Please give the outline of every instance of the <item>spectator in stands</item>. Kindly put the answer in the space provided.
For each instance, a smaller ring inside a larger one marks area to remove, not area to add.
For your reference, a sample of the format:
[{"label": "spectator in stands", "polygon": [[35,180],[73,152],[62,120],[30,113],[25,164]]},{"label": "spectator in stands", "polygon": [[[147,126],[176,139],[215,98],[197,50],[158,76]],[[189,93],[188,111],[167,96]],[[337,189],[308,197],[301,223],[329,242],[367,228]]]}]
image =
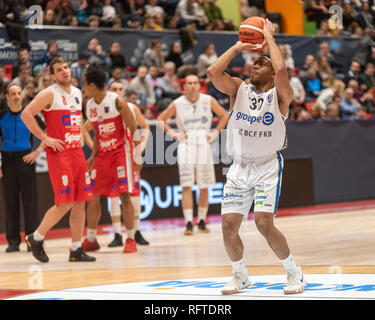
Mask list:
[{"label": "spectator in stands", "polygon": [[198,4],[197,15],[199,22],[200,20],[200,25],[201,25],[200,29],[205,29],[209,21],[205,13],[205,1],[207,0],[196,0],[197,4]]},{"label": "spectator in stands", "polygon": [[55,1],[48,1],[48,2],[44,10],[52,9],[55,13],[55,24],[58,25],[62,25],[66,24],[68,17],[72,16],[74,14],[75,8],[73,4],[72,0],[59,0]]},{"label": "spectator in stands", "polygon": [[351,35],[352,38],[362,38],[364,35],[364,31],[360,26],[356,26],[353,31]]},{"label": "spectator in stands", "polygon": [[103,4],[101,0],[87,0],[87,5],[86,12],[88,16],[96,15],[99,19],[103,16]]},{"label": "spectator in stands", "polygon": [[130,84],[129,89],[133,90],[137,92],[139,96],[141,106],[145,106],[154,105],[156,101],[155,94],[152,85],[147,79],[148,70],[147,66],[142,65],[138,67],[136,77],[131,80]]},{"label": "spectator in stands", "polygon": [[73,15],[69,16],[66,20],[66,25],[72,27],[76,27],[80,24],[79,23],[77,16]]},{"label": "spectator in stands", "polygon": [[301,107],[299,107],[294,110],[294,120],[300,121],[304,121],[309,120],[311,119],[311,115],[308,111]]},{"label": "spectator in stands", "polygon": [[102,17],[99,19],[103,22],[104,26],[109,26],[113,20],[116,16],[116,12],[115,8],[111,5],[111,0],[104,0],[104,3],[102,9]]},{"label": "spectator in stands", "polygon": [[108,54],[108,56],[110,60],[110,66],[111,68],[116,67],[126,68],[126,62],[125,57],[121,52],[121,45],[119,41],[113,41],[110,47]]},{"label": "spectator in stands", "polygon": [[165,63],[165,72],[163,77],[159,77],[157,80],[158,87],[163,91],[163,96],[166,97],[171,98],[172,100],[177,98],[181,93],[181,88],[178,81],[176,74],[176,70],[174,62],[170,61],[169,61]]},{"label": "spectator in stands", "polygon": [[320,43],[318,52],[317,57],[323,56],[326,57],[326,58],[328,62],[331,66],[332,67],[336,65],[335,58],[332,54],[330,50],[330,43],[325,41],[321,43]]},{"label": "spectator in stands", "polygon": [[357,109],[356,118],[354,119],[361,120],[365,120],[367,119],[367,115],[366,108],[362,106],[359,106],[358,111]]},{"label": "spectator in stands", "polygon": [[320,95],[321,91],[321,81],[317,74],[316,70],[314,68],[310,68],[308,71],[308,77],[301,82],[303,83],[306,93],[306,97],[309,101],[314,100]]},{"label": "spectator in stands", "polygon": [[279,45],[279,48],[282,55],[283,56],[286,67],[289,68],[294,69],[295,67],[294,59],[293,58],[291,52],[290,46],[287,47],[286,45]]},{"label": "spectator in stands", "polygon": [[335,96],[339,96],[342,98],[344,94],[345,90],[345,84],[340,80],[336,79],[331,86],[327,88],[322,90],[316,101],[321,107],[324,112],[327,108],[327,106],[333,103],[333,100]]},{"label": "spectator in stands", "polygon": [[198,29],[204,29],[205,24],[201,17],[199,15],[199,10],[198,3],[194,0],[180,0],[176,8],[176,12],[175,13],[178,20],[177,24],[178,28],[181,28],[192,23],[194,23]]},{"label": "spectator in stands", "polygon": [[87,0],[72,0],[75,9],[74,13],[78,20],[80,26],[81,25],[85,25],[88,17],[86,10],[88,3],[87,5]]},{"label": "spectator in stands", "polygon": [[310,113],[312,121],[313,120],[321,120],[325,118],[325,116],[324,112],[321,107],[318,103],[313,103],[311,106]]},{"label": "spectator in stands", "polygon": [[374,76],[375,72],[375,68],[374,64],[370,63],[367,63],[364,71],[360,76],[360,83],[364,84],[366,87],[366,91],[373,87],[375,84],[375,78]]},{"label": "spectator in stands", "polygon": [[215,49],[215,45],[212,41],[207,41],[204,45],[202,49],[202,53],[199,55],[196,66],[198,70],[198,76],[201,77],[206,77],[206,71],[209,66],[214,62],[216,61],[218,57]]},{"label": "spectator in stands", "polygon": [[154,21],[155,24],[159,26],[163,31],[164,27],[164,16],[160,13],[155,13],[151,15],[153,17]]},{"label": "spectator in stands", "polygon": [[27,64],[24,64],[20,66],[18,71],[18,75],[17,77],[13,79],[13,83],[19,86],[23,89],[25,86],[28,80],[32,80],[30,65],[29,67]]},{"label": "spectator in stands", "polygon": [[129,84],[127,80],[123,78],[123,74],[124,70],[125,69],[120,66],[114,66],[111,72],[111,77],[108,82],[109,86],[113,81],[121,82],[125,91],[129,86]]},{"label": "spectator in stands", "polygon": [[22,103],[23,107],[26,107],[35,97],[37,93],[36,88],[37,88],[36,84],[34,80],[30,80],[26,83],[25,87],[22,92],[23,98]]},{"label": "spectator in stands", "polygon": [[40,83],[38,85],[38,91],[40,91],[48,87],[54,83],[54,81],[51,76],[49,72],[45,72],[41,78],[40,79]]},{"label": "spectator in stands", "polygon": [[6,99],[5,98],[4,94],[6,85],[10,82],[9,81],[5,76],[5,72],[4,65],[0,64],[0,111],[5,108],[7,107]]},{"label": "spectator in stands", "polygon": [[181,45],[182,44],[178,41],[177,41],[170,43],[170,46],[168,54],[165,58],[166,63],[167,62],[170,61],[174,63],[175,65],[176,70],[177,70],[183,65],[183,61],[181,55],[182,50]]},{"label": "spectator in stands", "polygon": [[34,66],[30,60],[30,49],[27,47],[21,47],[18,51],[18,57],[17,61],[13,64],[12,73],[12,78],[15,78],[18,74],[18,70],[19,66],[25,64],[29,66],[32,69]]},{"label": "spectator in stands", "polygon": [[368,1],[362,1],[362,5],[356,20],[357,20],[359,24],[363,29],[368,29],[366,28],[373,29],[374,27],[374,22],[375,22],[374,18],[374,14],[372,10]]},{"label": "spectator in stands", "polygon": [[299,72],[299,76],[302,81],[308,77],[308,70],[311,68],[315,68],[313,69],[317,70],[317,63],[315,58],[314,55],[310,54],[309,54],[307,55],[306,55],[304,64],[301,68]]},{"label": "spectator in stands", "polygon": [[136,91],[130,89],[125,91],[125,95],[126,101],[128,101],[134,104],[139,105],[139,101],[138,94]]},{"label": "spectator in stands", "polygon": [[352,58],[353,59],[358,61],[363,68],[364,68],[367,60],[371,51],[372,50],[370,49],[375,47],[375,29],[365,29],[365,34],[360,41],[360,42]]},{"label": "spectator in stands", "polygon": [[263,0],[241,0],[241,15],[243,19],[254,16],[263,16],[261,15],[265,13],[265,5]]},{"label": "spectator in stands", "polygon": [[127,21],[127,25],[126,26],[133,29],[142,29],[141,19],[140,16],[136,15],[131,15]]},{"label": "spectator in stands", "polygon": [[105,69],[107,71],[109,67],[110,62],[106,55],[106,54],[99,42],[99,40],[95,38],[92,38],[89,43],[87,48],[84,52],[89,58],[88,60],[89,64],[97,67]]},{"label": "spectator in stands", "polygon": [[365,91],[360,86],[358,81],[354,79],[350,79],[347,85],[347,88],[352,88],[354,92],[354,96],[353,97],[358,101],[360,101],[361,97],[364,95]]},{"label": "spectator in stands", "polygon": [[44,54],[42,59],[40,63],[45,67],[47,67],[52,59],[58,55],[58,44],[56,40],[49,40],[47,44],[47,50]]},{"label": "spectator in stands", "polygon": [[222,11],[220,7],[216,5],[216,0],[207,0],[204,5],[205,13],[209,23],[213,23],[217,20],[221,20],[224,21],[225,19],[222,13]]},{"label": "spectator in stands", "polygon": [[317,34],[317,36],[330,37],[332,37],[332,34],[329,27],[328,20],[324,19],[326,20],[322,20],[320,26],[319,30]]},{"label": "spectator in stands", "polygon": [[332,83],[334,75],[331,67],[328,61],[326,56],[319,56],[317,60],[317,67],[319,75],[321,79],[321,83],[323,88],[327,88]]},{"label": "spectator in stands", "polygon": [[[125,98],[125,89],[122,81],[119,81],[115,80],[111,82],[110,83],[108,87],[110,89],[108,89],[109,91],[117,93],[120,97]],[[128,102],[130,102],[129,100]]]},{"label": "spectator in stands", "polygon": [[353,98],[354,93],[353,89],[349,88],[348,87],[345,91],[344,97],[341,101],[340,104],[340,118],[343,120],[352,120],[356,118],[356,114],[358,109],[360,105],[359,105],[358,101]]},{"label": "spectator in stands", "polygon": [[370,63],[369,62],[374,64],[375,66],[375,47],[371,47],[369,56],[367,58],[366,63]]},{"label": "spectator in stands", "polygon": [[375,105],[373,91],[370,91],[370,90],[363,94],[359,101],[365,109],[367,113],[373,113],[375,110]]},{"label": "spectator in stands", "polygon": [[124,26],[123,25],[121,18],[119,16],[115,16],[113,20],[111,22],[111,28],[114,29],[120,29]]},{"label": "spectator in stands", "polygon": [[[344,5],[343,12],[343,24],[344,30],[348,30],[352,32],[351,30],[353,30],[358,26],[358,22],[356,20],[357,15],[350,4],[349,3],[345,3]],[[361,30],[363,30],[362,27]]]},{"label": "spectator in stands", "polygon": [[350,67],[347,73],[344,77],[344,83],[347,85],[350,79],[354,79],[358,81],[360,76],[361,67],[360,63],[356,60],[352,60]]},{"label": "spectator in stands", "polygon": [[143,31],[144,30],[156,30],[160,31],[163,30],[163,27],[155,23],[154,18],[152,15],[146,14],[144,17]]},{"label": "spectator in stands", "polygon": [[91,28],[96,29],[94,28],[99,28],[100,24],[100,18],[96,15],[90,15],[87,20],[88,26]]},{"label": "spectator in stands", "polygon": [[152,85],[155,95],[157,101],[159,99],[162,97],[162,89],[160,88],[158,83],[157,80],[159,76],[159,72],[157,67],[152,65],[151,65],[148,70],[147,79]]},{"label": "spectator in stands", "polygon": [[178,29],[177,28],[177,23],[178,21],[176,16],[166,16],[164,20],[164,25],[165,29],[172,30]]},{"label": "spectator in stands", "polygon": [[334,121],[340,120],[339,113],[340,108],[338,104],[334,103],[332,103],[328,105],[326,111],[325,120],[336,120]]},{"label": "spectator in stands", "polygon": [[144,54],[144,58],[143,62],[147,67],[154,66],[158,68],[159,73],[163,73],[164,71],[164,63],[165,63],[161,48],[161,42],[155,39],[150,42],[150,47],[146,50]]},{"label": "spectator in stands", "polygon": [[306,93],[304,88],[303,85],[300,80],[295,74],[294,69],[291,68],[287,68],[288,71],[290,84],[293,90],[294,94],[294,98],[292,102],[292,105],[294,108],[298,106],[302,106],[304,105]]},{"label": "spectator in stands", "polygon": [[305,0],[305,6],[304,4],[305,13],[307,16],[309,21],[315,21],[316,23],[317,28],[320,28],[320,25],[323,20],[329,18],[329,16],[327,7],[325,7],[324,2],[323,0]]},{"label": "spectator in stands", "polygon": [[133,17],[142,18],[145,13],[144,5],[144,1],[141,1],[137,2],[134,0],[118,0],[116,6],[116,10],[117,12],[124,21],[126,21]]},{"label": "spectator in stands", "polygon": [[71,68],[70,66],[72,76],[74,76],[78,81],[78,86],[81,90],[83,87],[83,78],[85,70],[88,64],[88,55],[84,53],[80,53],[78,56],[78,61],[72,63]]},{"label": "spectator in stands", "polygon": [[158,4],[158,0],[148,0],[148,2],[145,6],[145,13],[151,15],[151,16],[156,13],[161,14],[163,17],[165,14],[164,9],[160,6]]},{"label": "spectator in stands", "polygon": [[56,25],[55,16],[55,10],[53,9],[48,9],[47,11],[46,9],[43,19],[43,25]]}]

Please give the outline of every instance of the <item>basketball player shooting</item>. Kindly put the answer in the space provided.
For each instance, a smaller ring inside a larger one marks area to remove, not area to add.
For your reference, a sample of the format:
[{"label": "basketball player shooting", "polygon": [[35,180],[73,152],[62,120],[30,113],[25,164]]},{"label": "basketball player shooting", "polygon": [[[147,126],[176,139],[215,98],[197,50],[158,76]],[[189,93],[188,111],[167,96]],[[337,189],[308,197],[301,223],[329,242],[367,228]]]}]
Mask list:
[{"label": "basketball player shooting", "polygon": [[242,51],[252,53],[259,51],[259,45],[239,41],[220,56],[207,70],[207,75],[217,89],[231,97],[231,115],[228,125],[228,135],[227,148],[233,162],[227,174],[227,181],[224,187],[221,212],[222,216],[222,230],[225,247],[233,268],[233,278],[222,290],[222,294],[235,294],[251,285],[244,262],[244,246],[239,234],[239,229],[242,222],[247,216],[254,200],[254,219],[258,230],[265,238],[272,249],[285,267],[287,276],[287,285],[284,289],[284,294],[295,294],[303,292],[306,283],[300,267],[296,265],[284,236],[274,225],[273,219],[276,215],[281,185],[283,159],[280,152],[286,145],[286,132],[285,121],[288,116],[289,105],[293,98],[293,91],[289,84],[288,73],[281,53],[275,41],[272,22],[263,19],[263,34],[269,49],[270,57],[262,56],[255,61],[250,77],[250,85],[238,78],[229,76],[225,71],[231,61]]}]

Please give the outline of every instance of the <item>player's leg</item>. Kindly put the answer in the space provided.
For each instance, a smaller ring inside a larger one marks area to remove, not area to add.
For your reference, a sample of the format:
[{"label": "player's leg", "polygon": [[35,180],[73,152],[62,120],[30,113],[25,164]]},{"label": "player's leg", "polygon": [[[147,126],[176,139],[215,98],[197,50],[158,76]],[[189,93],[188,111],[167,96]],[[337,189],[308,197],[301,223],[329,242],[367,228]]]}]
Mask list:
[{"label": "player's leg", "polygon": [[42,262],[48,262],[49,258],[45,252],[43,246],[44,239],[47,232],[60,221],[63,216],[70,210],[73,204],[71,203],[63,203],[55,205],[48,210],[44,216],[39,226],[33,234],[26,235],[25,239],[28,245],[31,249],[34,257],[38,260]]},{"label": "player's leg", "polygon": [[110,212],[114,234],[114,238],[108,245],[108,247],[112,247],[123,246],[122,233],[121,226],[122,228],[121,219],[121,215],[122,213],[119,200],[119,197],[111,197],[110,200],[111,203]]},{"label": "player's leg", "polygon": [[124,223],[127,231],[127,237],[124,248],[123,252],[128,253],[135,252],[137,251],[136,247],[136,243],[134,239],[135,234],[134,223],[134,209],[132,203],[130,199],[130,194],[128,193],[122,193],[121,192],[120,197],[122,204],[122,211]]},{"label": "player's leg", "polygon": [[69,261],[74,262],[82,261],[85,262],[92,262],[96,260],[95,258],[87,255],[84,251],[81,245],[85,221],[85,202],[75,202],[72,207],[69,222],[71,231],[72,241],[72,245],[70,253]]},{"label": "player's leg", "polygon": [[90,201],[87,202],[87,230],[86,239],[82,242],[82,246],[85,251],[92,251],[99,250],[100,246],[98,242],[96,237],[97,233],[97,229],[101,215],[100,195],[95,194]]},{"label": "player's leg", "polygon": [[284,293],[288,294],[299,293],[303,292],[306,282],[303,277],[302,271],[300,267],[296,265],[284,235],[274,226],[274,217],[277,212],[278,201],[280,196],[282,178],[283,160],[279,152],[277,158],[254,168],[254,175],[257,181],[255,185],[255,210],[254,218],[257,228],[267,241],[270,247],[275,253],[282,263],[285,268],[287,275],[288,285],[284,289]]},{"label": "player's leg", "polygon": [[201,188],[200,191],[198,205],[198,226],[199,230],[205,233],[209,233],[210,232],[206,225],[206,220],[208,209],[208,188]]},{"label": "player's leg", "polygon": [[184,235],[192,235],[193,233],[193,203],[192,188],[189,186],[183,186],[182,193],[182,208],[185,221],[186,225],[186,229],[184,233]]},{"label": "player's leg", "polygon": [[137,244],[144,245],[149,245],[149,241],[146,240],[139,229],[140,219],[141,208],[140,203],[140,196],[138,195],[134,196],[131,196],[131,201],[133,206],[135,218],[134,216],[134,220],[135,238]]}]

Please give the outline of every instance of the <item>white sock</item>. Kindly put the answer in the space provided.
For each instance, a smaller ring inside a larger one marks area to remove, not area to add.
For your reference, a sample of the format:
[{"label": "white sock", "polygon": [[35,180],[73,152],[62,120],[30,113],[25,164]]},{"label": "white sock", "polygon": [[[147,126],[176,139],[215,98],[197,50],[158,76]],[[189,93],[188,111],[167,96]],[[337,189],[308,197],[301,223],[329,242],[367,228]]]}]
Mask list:
[{"label": "white sock", "polygon": [[245,266],[244,259],[243,257],[241,260],[235,262],[231,261],[232,266],[235,273],[241,273],[247,276],[247,270]]},{"label": "white sock", "polygon": [[135,230],[139,230],[139,225],[140,221],[139,216],[135,216],[134,223],[134,228]]},{"label": "white sock", "polygon": [[207,217],[208,207],[198,207],[198,222],[202,220],[205,221],[206,217]]},{"label": "white sock", "polygon": [[293,272],[297,272],[298,270],[297,266],[291,253],[286,259],[282,260],[281,261],[286,271]]},{"label": "white sock", "polygon": [[40,234],[37,230],[33,233],[34,239],[36,241],[43,241],[45,236]]},{"label": "white sock", "polygon": [[135,229],[129,229],[131,230],[127,230],[127,238],[134,239],[135,235]]},{"label": "white sock", "polygon": [[72,246],[71,247],[72,251],[74,251],[81,247],[81,242],[79,241],[77,242],[72,242]]},{"label": "white sock", "polygon": [[121,234],[122,234],[121,229],[121,222],[115,222],[114,224],[113,222],[113,227],[114,233]]},{"label": "white sock", "polygon": [[95,242],[96,238],[96,236],[97,230],[95,229],[89,229],[88,227],[87,232],[87,236],[86,236],[88,241],[91,242]]},{"label": "white sock", "polygon": [[193,218],[193,209],[183,209],[183,214],[186,222],[192,222]]}]

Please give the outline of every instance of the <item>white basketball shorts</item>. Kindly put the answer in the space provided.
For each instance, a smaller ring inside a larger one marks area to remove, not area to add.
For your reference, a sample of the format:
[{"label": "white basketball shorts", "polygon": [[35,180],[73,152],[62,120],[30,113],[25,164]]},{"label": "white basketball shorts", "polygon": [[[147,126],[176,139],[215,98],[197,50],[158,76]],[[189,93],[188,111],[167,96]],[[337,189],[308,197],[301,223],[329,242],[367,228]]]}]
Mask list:
[{"label": "white basketball shorts", "polygon": [[184,143],[179,143],[177,153],[180,184],[183,187],[192,187],[196,182],[199,188],[207,188],[215,185],[216,181],[214,167],[211,150],[211,147],[209,143],[196,145]]},{"label": "white basketball shorts", "polygon": [[280,194],[282,178],[283,160],[281,155],[278,151],[276,157],[262,164],[255,164],[241,165],[237,163],[232,164],[227,174],[227,180],[224,186],[221,210],[221,214],[234,213],[238,213],[244,215],[244,219],[246,219],[254,200],[254,212],[270,212],[276,214]]}]

